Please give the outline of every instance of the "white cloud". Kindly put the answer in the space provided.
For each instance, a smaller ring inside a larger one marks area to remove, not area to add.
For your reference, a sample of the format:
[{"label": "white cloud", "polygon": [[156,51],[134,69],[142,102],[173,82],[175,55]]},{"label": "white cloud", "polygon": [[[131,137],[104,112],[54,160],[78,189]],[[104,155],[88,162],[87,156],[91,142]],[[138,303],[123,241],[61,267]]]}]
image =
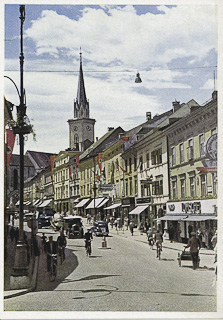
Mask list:
[{"label": "white cloud", "polygon": [[211,90],[213,91],[214,89],[217,90],[217,81],[216,79],[214,84],[214,79],[208,79],[200,89]]}]

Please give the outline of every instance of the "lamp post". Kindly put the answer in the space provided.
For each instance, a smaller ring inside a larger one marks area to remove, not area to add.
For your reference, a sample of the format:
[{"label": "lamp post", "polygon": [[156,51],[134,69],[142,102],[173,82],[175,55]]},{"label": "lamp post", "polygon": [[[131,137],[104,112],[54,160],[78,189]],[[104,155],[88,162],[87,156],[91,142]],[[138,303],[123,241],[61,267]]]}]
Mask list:
[{"label": "lamp post", "polygon": [[11,288],[15,289],[22,288],[26,288],[29,284],[28,274],[27,255],[27,249],[24,240],[23,218],[24,214],[23,210],[24,208],[24,134],[30,133],[32,128],[31,125],[27,125],[25,121],[26,112],[25,97],[25,91],[23,85],[23,66],[24,62],[23,45],[23,24],[25,20],[25,6],[20,4],[20,18],[21,22],[20,35],[20,43],[21,47],[20,54],[20,104],[17,108],[17,123],[13,128],[13,132],[19,135],[20,153],[20,196],[19,235],[18,241],[16,246],[15,261],[10,281]]}]

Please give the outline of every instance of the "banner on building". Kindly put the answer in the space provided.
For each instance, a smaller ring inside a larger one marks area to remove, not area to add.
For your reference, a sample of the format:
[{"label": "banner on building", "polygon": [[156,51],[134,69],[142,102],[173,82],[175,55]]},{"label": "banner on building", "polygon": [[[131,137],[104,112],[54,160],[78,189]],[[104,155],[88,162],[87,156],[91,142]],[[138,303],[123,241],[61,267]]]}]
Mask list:
[{"label": "banner on building", "polygon": [[99,153],[98,156],[98,163],[100,172],[101,174],[102,165],[102,161],[103,153]]},{"label": "banner on building", "polygon": [[15,140],[15,136],[16,136],[13,132],[12,130],[8,129],[6,129],[6,159],[7,169],[8,169],[11,158],[12,153],[13,151]]}]

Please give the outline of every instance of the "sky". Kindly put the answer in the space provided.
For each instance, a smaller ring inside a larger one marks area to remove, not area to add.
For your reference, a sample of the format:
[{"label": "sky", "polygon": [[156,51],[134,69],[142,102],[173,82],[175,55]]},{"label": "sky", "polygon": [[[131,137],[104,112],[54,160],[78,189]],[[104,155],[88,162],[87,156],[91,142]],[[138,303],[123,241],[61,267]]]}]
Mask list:
[{"label": "sky", "polygon": [[[175,5],[169,6],[157,5],[36,5],[26,5],[26,18],[24,24],[24,85],[26,92],[27,114],[36,134],[36,142],[30,134],[25,142],[25,150],[57,153],[69,147],[69,131],[68,120],[73,118],[73,106],[77,93],[80,51],[81,46],[86,94],[90,107],[90,117],[96,120],[94,136],[99,138],[107,132],[107,128],[120,126],[126,131],[146,121],[146,112],[150,111],[153,115],[160,114],[172,108],[172,102],[176,100],[185,103],[193,99],[202,104],[211,98],[213,90],[217,88],[217,7],[213,5]],[[5,4],[5,39],[4,75],[12,78],[19,88],[20,84],[19,60],[20,50],[20,24],[18,4]],[[17,105],[19,104],[18,94],[13,84],[5,77],[4,92],[6,99]],[[135,76],[139,72],[143,83],[135,83]],[[19,153],[19,144],[15,142],[14,153]]]}]

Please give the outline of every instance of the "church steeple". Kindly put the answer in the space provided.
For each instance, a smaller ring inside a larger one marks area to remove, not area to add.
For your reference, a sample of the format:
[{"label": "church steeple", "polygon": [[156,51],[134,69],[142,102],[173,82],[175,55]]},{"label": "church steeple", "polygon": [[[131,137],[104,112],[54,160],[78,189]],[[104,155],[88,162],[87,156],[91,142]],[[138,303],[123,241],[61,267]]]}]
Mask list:
[{"label": "church steeple", "polygon": [[79,74],[78,87],[76,100],[74,103],[74,117],[77,118],[89,118],[89,103],[87,100],[85,89],[83,72],[82,65],[82,53],[80,50],[80,65]]}]

